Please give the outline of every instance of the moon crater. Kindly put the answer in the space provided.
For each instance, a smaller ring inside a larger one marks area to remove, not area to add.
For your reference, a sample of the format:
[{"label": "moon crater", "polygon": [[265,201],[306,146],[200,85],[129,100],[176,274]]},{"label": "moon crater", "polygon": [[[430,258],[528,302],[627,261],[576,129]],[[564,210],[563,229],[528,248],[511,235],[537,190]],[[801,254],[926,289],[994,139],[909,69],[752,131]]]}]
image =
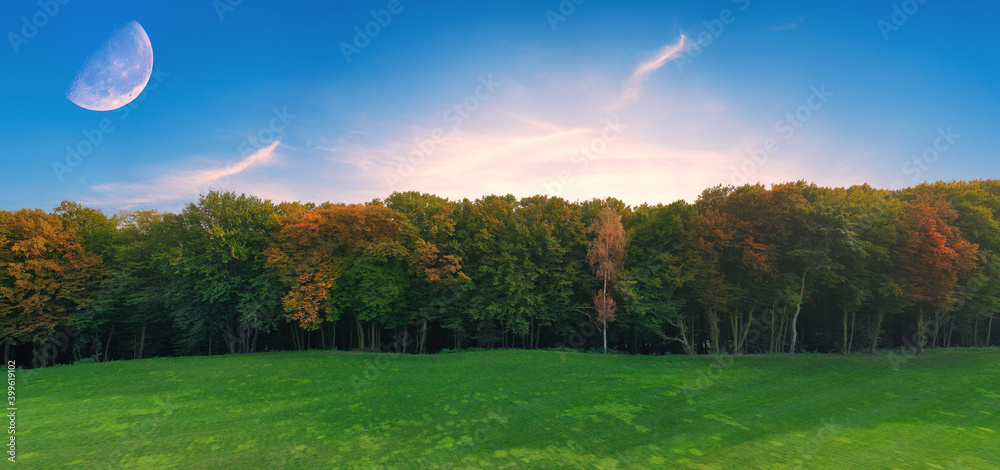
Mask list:
[{"label": "moon crater", "polygon": [[137,22],[133,21],[122,28],[116,30],[107,42],[89,57],[74,79],[67,93],[67,98],[82,108],[98,111],[107,111],[117,109],[128,104],[140,94],[147,84],[152,73],[153,55],[150,41],[144,29]]}]

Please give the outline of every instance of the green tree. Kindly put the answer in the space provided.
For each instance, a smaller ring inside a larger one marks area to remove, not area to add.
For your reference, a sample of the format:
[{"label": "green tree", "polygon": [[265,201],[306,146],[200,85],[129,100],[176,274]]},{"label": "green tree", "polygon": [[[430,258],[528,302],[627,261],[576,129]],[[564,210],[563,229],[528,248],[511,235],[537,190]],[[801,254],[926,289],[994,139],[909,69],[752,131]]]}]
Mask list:
[{"label": "green tree", "polygon": [[164,221],[174,240],[173,246],[161,256],[171,264],[173,279],[169,294],[175,322],[179,330],[185,332],[184,343],[193,346],[221,331],[224,335],[229,353],[254,352],[258,333],[272,330],[277,325],[277,287],[266,274],[264,251],[278,228],[271,202],[254,197],[213,191],[188,206],[178,215],[167,214]]},{"label": "green tree", "polygon": [[340,309],[348,309],[354,312],[358,322],[359,346],[364,349],[366,342],[364,338],[365,333],[361,327],[363,322],[368,322],[367,343],[371,349],[377,349],[381,343],[380,334],[384,327],[396,327],[407,324],[409,319],[403,315],[412,279],[409,265],[410,253],[399,241],[385,241],[365,244],[357,248],[350,258],[346,261],[342,274],[336,282],[347,288],[337,290],[336,300]]},{"label": "green tree", "polygon": [[[690,279],[690,271],[685,269],[685,250],[691,245],[689,223],[694,215],[692,206],[683,201],[678,201],[667,206],[640,206],[634,210],[633,224],[628,231],[628,247],[619,288],[622,294],[624,311],[619,320],[630,324],[640,334],[679,343],[686,354],[693,354],[695,349],[692,326],[682,310],[687,301],[681,290]],[[673,331],[667,333],[668,325]]]},{"label": "green tree", "polygon": [[[465,324],[460,305],[460,300],[468,285],[469,279],[463,271],[463,253],[455,235],[457,205],[446,199],[434,195],[415,192],[395,192],[386,199],[386,206],[406,216],[410,232],[408,237],[412,252],[411,262],[415,275],[408,309],[414,322],[418,323],[417,332],[417,353],[426,353],[429,323],[441,321],[443,326],[453,332],[453,339],[456,349],[461,347],[461,337],[465,330]],[[404,340],[404,352],[407,345]]]},{"label": "green tree", "polygon": [[119,226],[115,234],[110,266],[110,277],[102,294],[103,313],[131,327],[137,337],[134,341],[133,358],[138,359],[145,357],[148,333],[152,325],[154,331],[166,331],[170,327],[164,320],[168,319],[168,300],[161,285],[169,265],[156,255],[167,250],[169,241],[163,235],[163,214],[153,210],[121,211],[116,217]]}]

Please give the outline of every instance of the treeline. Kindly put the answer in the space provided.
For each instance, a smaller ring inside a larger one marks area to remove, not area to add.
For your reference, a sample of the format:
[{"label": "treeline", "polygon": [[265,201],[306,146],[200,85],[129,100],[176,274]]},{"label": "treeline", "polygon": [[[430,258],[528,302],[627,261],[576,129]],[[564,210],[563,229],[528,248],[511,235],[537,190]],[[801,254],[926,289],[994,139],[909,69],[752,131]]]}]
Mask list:
[{"label": "treeline", "polygon": [[362,205],[295,203],[274,203],[251,196],[211,192],[178,214],[141,210],[108,214],[67,201],[50,213],[40,210],[0,211],[0,334],[6,354],[37,367],[66,362],[296,349],[357,349],[425,353],[464,348],[606,348],[631,353],[874,352],[878,349],[997,345],[993,321],[1000,306],[1000,180],[926,184],[894,192],[863,186],[830,189],[803,182],[709,188],[693,203],[630,207],[615,199],[570,202],[554,197],[491,196],[460,202],[410,191]]}]

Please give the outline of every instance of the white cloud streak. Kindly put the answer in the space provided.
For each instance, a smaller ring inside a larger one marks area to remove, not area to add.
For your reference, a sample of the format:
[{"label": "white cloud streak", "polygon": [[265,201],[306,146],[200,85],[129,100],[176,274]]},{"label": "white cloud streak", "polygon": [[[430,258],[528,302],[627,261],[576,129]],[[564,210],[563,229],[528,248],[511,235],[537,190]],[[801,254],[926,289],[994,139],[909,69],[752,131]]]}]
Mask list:
[{"label": "white cloud streak", "polygon": [[769,31],[776,32],[782,32],[791,30],[796,28],[800,25],[805,22],[806,18],[801,16],[800,18],[793,20],[788,21],[768,28]]},{"label": "white cloud streak", "polygon": [[[642,90],[649,76],[682,54],[689,43],[683,35],[675,44],[667,45],[654,56],[636,66],[618,94],[610,77],[589,77],[587,86],[568,89],[564,80],[540,80],[554,85],[528,89],[511,82],[505,85],[504,94],[485,104],[459,129],[453,130],[415,165],[401,164],[418,144],[402,135],[413,135],[418,141],[434,132],[431,126],[416,129],[402,124],[384,138],[342,139],[329,149],[331,162],[354,171],[346,179],[372,189],[372,197],[385,197],[391,190],[428,192],[451,198],[474,198],[487,194],[512,194],[521,197],[544,193],[574,200],[613,196],[632,204],[670,202],[679,199],[693,200],[705,188],[730,182],[730,176],[750,150],[742,123],[736,122],[732,108],[700,90],[686,88]],[[773,161],[753,176],[763,181],[791,181],[800,172],[795,161]],[[583,149],[604,138],[606,115],[619,120],[624,131],[593,158],[587,158]],[[663,109],[685,109],[684,113],[663,113]],[[387,175],[404,175],[396,185]],[[611,101],[611,107],[600,106]]]},{"label": "white cloud streak", "polygon": [[686,41],[686,37],[682,35],[676,44],[665,46],[659,53],[642,64],[636,69],[626,84],[623,95],[622,105],[630,103],[636,100],[640,93],[642,82],[646,77],[672,60],[680,56],[684,49]]},{"label": "white cloud streak", "polygon": [[87,204],[98,206],[115,206],[128,209],[143,206],[162,207],[166,204],[190,202],[199,196],[213,190],[226,190],[231,185],[231,178],[254,168],[273,164],[278,156],[276,151],[281,141],[275,142],[242,159],[228,165],[194,170],[183,170],[165,174],[159,178],[150,181],[135,183],[109,183],[96,185],[89,188],[99,195]]}]

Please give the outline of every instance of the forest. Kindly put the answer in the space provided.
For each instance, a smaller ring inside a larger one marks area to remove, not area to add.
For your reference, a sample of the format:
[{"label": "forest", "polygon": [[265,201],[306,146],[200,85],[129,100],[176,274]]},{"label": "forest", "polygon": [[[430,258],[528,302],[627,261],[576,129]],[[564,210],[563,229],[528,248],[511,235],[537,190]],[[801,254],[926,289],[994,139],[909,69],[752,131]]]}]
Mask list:
[{"label": "forest", "polygon": [[318,349],[369,350],[419,354],[474,348],[576,349],[634,354],[872,353],[895,348],[978,347],[998,344],[995,318],[1000,307],[1000,180],[937,182],[893,191],[863,185],[829,189],[803,181],[772,185],[719,186],[704,190],[696,201],[631,207],[614,198],[573,202],[541,195],[518,199],[511,195],[457,201],[419,192],[398,192],[366,204],[274,202],[231,192],[210,192],[175,214],[144,209],[110,215],[68,200],[50,212],[38,209],[0,211],[0,331],[6,355],[25,367],[163,356],[235,354],[259,351]]}]

